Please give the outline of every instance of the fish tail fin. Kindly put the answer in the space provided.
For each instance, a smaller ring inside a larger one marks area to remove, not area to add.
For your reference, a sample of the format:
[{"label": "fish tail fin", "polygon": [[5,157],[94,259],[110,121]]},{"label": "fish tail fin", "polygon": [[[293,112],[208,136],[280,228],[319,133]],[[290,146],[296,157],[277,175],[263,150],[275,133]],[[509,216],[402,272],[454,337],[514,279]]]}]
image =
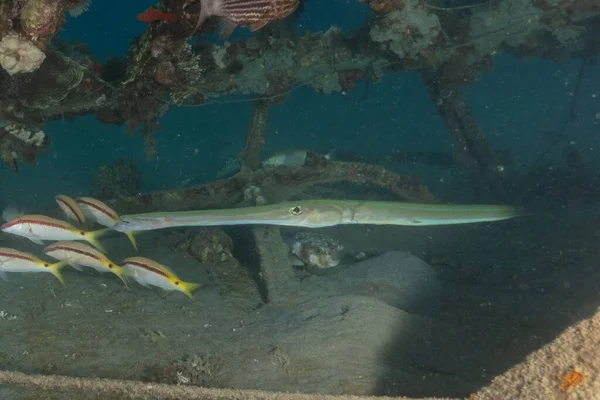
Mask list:
[{"label": "fish tail fin", "polygon": [[193,295],[192,295],[194,291],[195,291],[203,285],[194,283],[186,282],[181,282],[182,292],[193,301],[194,301]]},{"label": "fish tail fin", "polygon": [[120,280],[124,283],[126,287],[129,287],[129,282],[127,278],[127,272],[124,268],[118,267],[120,268],[115,268],[113,271],[114,274],[118,276]]},{"label": "fish tail fin", "polygon": [[127,236],[132,244],[135,250],[138,251],[138,248],[136,239],[134,235],[138,232],[134,231],[127,231],[125,232],[124,232]]},{"label": "fish tail fin", "polygon": [[225,40],[229,38],[235,29],[237,25],[229,20],[223,17],[219,20],[218,29],[221,40]]},{"label": "fish tail fin", "polygon": [[110,231],[110,228],[103,228],[105,229],[95,230],[97,231],[88,232],[86,236],[88,242],[90,243],[100,251],[104,253],[106,253],[106,249],[104,247],[98,240],[98,238]]},{"label": "fish tail fin", "polygon": [[71,260],[70,259],[66,259],[50,265],[47,269],[59,280],[62,285],[66,285],[63,277],[60,271],[61,269],[69,264]]}]

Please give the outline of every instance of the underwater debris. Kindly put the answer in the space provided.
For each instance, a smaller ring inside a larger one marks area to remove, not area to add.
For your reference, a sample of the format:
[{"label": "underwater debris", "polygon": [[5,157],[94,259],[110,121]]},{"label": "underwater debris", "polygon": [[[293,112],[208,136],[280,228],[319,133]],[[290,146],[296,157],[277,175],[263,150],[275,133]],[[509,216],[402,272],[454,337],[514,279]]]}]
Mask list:
[{"label": "underwater debris", "polygon": [[242,173],[260,168],[260,150],[265,142],[264,137],[268,124],[270,105],[268,101],[258,100],[253,103],[251,120],[250,120],[246,136],[246,142],[244,147],[238,158],[241,173]]},{"label": "underwater debris", "polygon": [[[131,131],[140,126],[146,126],[149,131],[157,128],[159,119],[173,105],[197,106],[211,103],[203,99],[230,94],[264,96],[284,100],[288,92],[299,86],[308,86],[321,93],[328,93],[351,90],[356,82],[366,75],[371,83],[378,81],[384,72],[403,69],[444,68],[441,78],[459,85],[471,81],[480,69],[489,67],[496,51],[503,51],[517,55],[536,54],[554,58],[595,52],[593,40],[600,32],[592,20],[599,7],[586,0],[577,0],[562,4],[544,1],[525,3],[514,1],[480,4],[459,18],[451,9],[424,4],[415,0],[364,0],[375,11],[383,13],[382,17],[368,21],[366,26],[353,32],[344,32],[336,27],[320,33],[306,32],[302,37],[281,33],[277,38],[264,31],[245,42],[227,43],[223,46],[202,44],[191,49],[185,44],[197,19],[200,10],[195,2],[173,2],[164,11],[177,15],[178,23],[150,23],[145,33],[133,42],[127,60],[127,76],[123,76],[123,64],[111,73],[111,80],[91,83],[104,90],[92,99],[87,99],[88,92],[76,92],[43,110],[45,119],[62,118],[66,113],[74,116],[96,113],[103,122],[118,124],[125,122]],[[42,9],[50,0],[15,1],[12,7],[0,6],[0,38],[12,32],[30,41],[42,51],[46,51],[47,41],[31,38],[18,28],[25,4],[39,3]],[[26,109],[22,111],[24,120],[39,119],[39,114]],[[83,1],[65,0],[55,9],[63,10]],[[11,102],[20,101],[20,85],[14,85],[17,93],[9,96]],[[105,94],[109,104],[95,104],[101,94]],[[53,16],[52,27],[61,19]],[[100,73],[104,80],[106,65]]]},{"label": "underwater debris", "polygon": [[422,73],[421,77],[434,102],[436,108],[446,124],[457,145],[454,146],[456,163],[469,171],[473,185],[480,195],[487,195],[497,199],[505,199],[507,194],[507,183],[503,173],[504,167],[499,159],[500,154],[492,150],[485,136],[475,121],[467,105],[467,101],[456,85],[447,84],[434,73],[430,75]]},{"label": "underwater debris", "polygon": [[9,75],[13,75],[21,73],[28,73],[34,71],[40,67],[46,57],[43,51],[38,48],[30,41],[24,39],[15,33],[10,33],[3,37],[0,43],[0,64]]}]

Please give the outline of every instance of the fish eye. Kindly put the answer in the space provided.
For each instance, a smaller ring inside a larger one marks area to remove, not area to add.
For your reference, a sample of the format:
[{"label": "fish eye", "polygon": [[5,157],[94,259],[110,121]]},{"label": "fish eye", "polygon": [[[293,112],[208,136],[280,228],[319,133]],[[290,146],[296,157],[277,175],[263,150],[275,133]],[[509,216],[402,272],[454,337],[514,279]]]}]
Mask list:
[{"label": "fish eye", "polygon": [[49,267],[49,264],[45,263],[44,266],[45,267]]},{"label": "fish eye", "polygon": [[86,233],[82,231],[81,230],[80,235],[84,236],[85,234]]},{"label": "fish eye", "polygon": [[175,281],[174,283],[175,285],[179,285],[180,282],[179,281]]},{"label": "fish eye", "polygon": [[291,215],[298,215],[302,214],[303,211],[301,207],[299,206],[294,206],[296,207],[292,207],[289,211]]},{"label": "fish eye", "polygon": [[108,266],[109,269],[112,269],[113,268],[113,264],[111,263],[109,263]]}]

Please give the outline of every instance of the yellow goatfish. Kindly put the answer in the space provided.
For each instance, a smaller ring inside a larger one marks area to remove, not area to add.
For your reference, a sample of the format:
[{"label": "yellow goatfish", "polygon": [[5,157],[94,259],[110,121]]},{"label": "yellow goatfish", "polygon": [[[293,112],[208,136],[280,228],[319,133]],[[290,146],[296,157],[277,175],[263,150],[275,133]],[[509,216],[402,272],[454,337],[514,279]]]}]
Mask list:
[{"label": "yellow goatfish", "polygon": [[62,241],[51,244],[44,249],[44,253],[51,257],[60,260],[69,260],[69,264],[74,268],[81,271],[81,267],[90,267],[101,273],[111,272],[118,276],[127,287],[127,282],[125,277],[126,271],[118,265],[109,259],[99,251],[84,243],[69,241]]},{"label": "yellow goatfish", "polygon": [[[119,215],[112,209],[104,203],[93,198],[87,197],[82,197],[74,199],[82,210],[88,221],[94,222],[109,228],[112,228],[120,219]],[[133,246],[137,250],[137,244],[134,235],[134,231],[122,231],[127,235]]]},{"label": "yellow goatfish", "polygon": [[70,197],[65,195],[56,195],[55,198],[56,202],[67,217],[67,218],[77,222],[81,227],[87,228],[86,221],[84,214],[82,210],[78,204]]},{"label": "yellow goatfish", "polygon": [[97,238],[109,231],[109,229],[104,229],[91,232],[79,229],[68,223],[60,220],[41,215],[25,215],[7,222],[0,227],[2,231],[27,238],[33,242],[42,245],[44,240],[53,241],[67,240],[74,241],[87,241],[93,245],[101,251],[105,252],[103,246],[98,242]]},{"label": "yellow goatfish", "polygon": [[47,272],[52,273],[64,286],[64,280],[60,272],[60,269],[68,264],[70,260],[64,260],[57,263],[48,263],[28,253],[9,248],[0,248],[0,277],[6,279],[5,272],[17,272],[21,273],[30,272]]},{"label": "yellow goatfish", "polygon": [[174,290],[182,292],[191,299],[193,300],[192,293],[201,286],[200,284],[185,282],[181,280],[167,267],[149,259],[142,257],[133,257],[125,259],[122,263],[122,267],[127,271],[127,276],[135,280],[142,286],[149,287],[149,285],[156,286],[166,291],[172,291]]}]

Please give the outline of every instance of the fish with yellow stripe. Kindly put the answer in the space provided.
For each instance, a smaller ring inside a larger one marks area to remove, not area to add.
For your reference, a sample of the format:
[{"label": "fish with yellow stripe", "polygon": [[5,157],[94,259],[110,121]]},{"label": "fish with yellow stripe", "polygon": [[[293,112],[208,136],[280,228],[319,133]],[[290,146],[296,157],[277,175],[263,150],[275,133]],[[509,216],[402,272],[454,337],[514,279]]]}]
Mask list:
[{"label": "fish with yellow stripe", "polygon": [[56,195],[55,199],[57,203],[68,219],[75,221],[82,227],[87,228],[87,225],[84,213],[80,206],[70,197],[66,195]]},{"label": "fish with yellow stripe", "polygon": [[33,242],[42,245],[44,240],[49,241],[60,241],[64,240],[73,241],[86,241],[92,244],[100,251],[105,252],[103,246],[96,240],[101,236],[110,231],[108,228],[95,231],[88,231],[77,228],[67,222],[42,215],[25,215],[11,220],[0,226],[0,230],[12,234],[27,238]]},{"label": "fish with yellow stripe", "polygon": [[60,272],[61,268],[69,264],[69,258],[56,263],[52,263],[46,262],[31,254],[13,249],[9,248],[0,248],[0,277],[6,280],[6,273],[9,272],[23,273],[30,272],[45,272],[53,274],[64,286],[64,280]]},{"label": "fish with yellow stripe", "polygon": [[101,273],[109,272],[115,274],[127,287],[126,271],[121,267],[109,259],[103,254],[85,243],[70,241],[55,242],[44,249],[44,253],[49,256],[58,260],[69,260],[69,265],[81,272],[82,267],[87,267],[92,268]]},{"label": "fish with yellow stripe", "polygon": [[124,260],[121,265],[127,272],[127,277],[136,281],[141,285],[146,287],[155,286],[167,291],[180,291],[193,300],[192,293],[201,286],[200,284],[185,282],[178,278],[170,268],[144,257],[131,257]]},{"label": "fish with yellow stripe", "polygon": [[[80,207],[88,222],[98,224],[111,229],[120,219],[119,215],[110,207],[101,201],[90,197],[80,197],[75,199],[75,203]],[[127,235],[133,246],[136,250],[138,249],[134,233],[134,231],[126,231],[122,232]]]}]

